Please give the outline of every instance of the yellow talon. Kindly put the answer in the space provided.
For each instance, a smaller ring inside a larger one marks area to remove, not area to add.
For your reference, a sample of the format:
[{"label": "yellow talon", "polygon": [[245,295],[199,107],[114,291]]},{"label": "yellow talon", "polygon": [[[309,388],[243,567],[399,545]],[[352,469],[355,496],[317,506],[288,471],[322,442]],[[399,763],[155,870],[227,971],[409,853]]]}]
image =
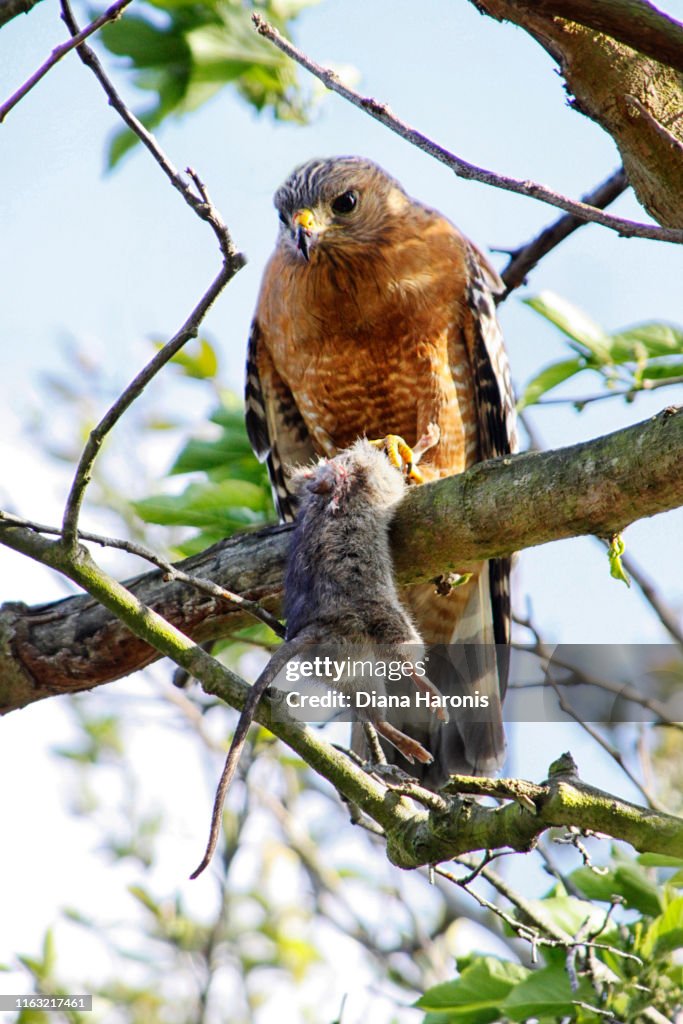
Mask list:
[{"label": "yellow talon", "polygon": [[402,437],[398,435],[390,434],[383,438],[370,441],[372,445],[383,451],[393,466],[405,473],[407,479],[414,483],[419,484],[424,482],[424,478],[416,466],[417,461],[412,450]]}]

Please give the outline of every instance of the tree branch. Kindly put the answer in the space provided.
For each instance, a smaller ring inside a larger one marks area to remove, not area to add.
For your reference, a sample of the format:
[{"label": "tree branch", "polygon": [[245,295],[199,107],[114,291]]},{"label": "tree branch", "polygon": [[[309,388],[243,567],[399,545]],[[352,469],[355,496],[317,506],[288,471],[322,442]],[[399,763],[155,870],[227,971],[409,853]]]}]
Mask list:
[{"label": "tree branch", "polygon": [[[628,178],[640,202],[659,223],[678,229],[683,223],[683,178],[680,171],[683,154],[683,124],[680,113],[683,102],[683,80],[679,71],[659,61],[658,55],[644,56],[638,49],[641,32],[640,13],[655,10],[640,0],[553,0],[470,0],[478,10],[500,21],[507,20],[521,27],[544,48],[558,65],[565,80],[572,107],[593,120],[612,136],[619,149]],[[680,37],[681,27],[656,11],[659,26]],[[608,19],[614,35],[606,34],[596,27],[600,19]],[[618,17],[628,9],[630,15],[618,23]],[[579,10],[590,28],[580,24]],[[631,45],[618,40],[629,35]],[[677,40],[674,45],[681,52]]]},{"label": "tree branch", "polygon": [[[585,225],[586,221],[568,213],[543,230],[539,235],[524,245],[509,253],[511,259],[501,273],[501,277],[506,286],[505,292],[499,301],[503,301],[513,290],[525,283],[526,276],[540,261],[546,255],[579,228]],[[592,191],[582,197],[581,203],[602,209],[611,203],[630,186],[622,166]]]},{"label": "tree branch", "polygon": [[534,5],[539,13],[563,18],[604,33],[636,50],[683,73],[683,24],[666,15],[645,0],[602,0],[598,3],[593,0],[534,0]]},{"label": "tree branch", "polygon": [[[549,780],[540,786],[513,779],[508,783],[516,799],[496,809],[454,797],[447,806],[428,810],[414,808],[302,724],[270,714],[270,702],[265,698],[257,708],[255,718],[298,753],[310,767],[329,781],[343,796],[377,823],[385,831],[388,858],[399,867],[412,868],[448,860],[463,853],[507,847],[521,851],[530,850],[543,830],[559,825],[592,830],[629,842],[636,850],[680,856],[683,852],[683,819],[641,808],[582,783],[568,754],[551,767]],[[21,527],[7,527],[15,548],[30,557],[59,571],[81,586],[127,625],[130,631],[200,680],[206,691],[241,709],[249,691],[247,684],[99,568],[82,546],[73,551]],[[482,785],[482,779],[453,778],[452,788]]]},{"label": "tree branch", "polygon": [[[103,69],[96,55],[84,42],[80,42],[76,49],[84,64],[92,70],[108,97],[110,103],[128,126],[141,140],[169,180],[196,214],[210,225],[218,241],[223,260],[221,271],[199,301],[186,321],[176,334],[135,377],[91,432],[78,464],[67,500],[62,523],[62,543],[74,551],[78,542],[78,520],[85,492],[91,477],[92,468],[105,437],[128,408],[153,378],[189,340],[197,335],[199,326],[212,304],[230,280],[246,263],[245,258],[235,247],[226,224],[211,201],[205,186],[195,171],[188,167],[187,172],[197,191],[197,196],[171,163],[153,136],[127,107]],[[72,44],[82,35],[71,11],[69,0],[61,0],[64,21],[73,37]]]},{"label": "tree branch", "polygon": [[[469,563],[567,537],[588,534],[611,536],[637,519],[683,505],[683,411],[667,410],[648,421],[582,444],[555,451],[518,455],[479,464],[462,474],[410,489],[398,512],[391,536],[398,580],[403,584],[429,580],[445,572],[463,570]],[[127,629],[90,598],[76,597],[32,608],[8,603],[0,613],[0,709],[6,712],[55,694],[91,688],[142,668],[158,656],[148,643],[131,637]],[[182,572],[210,579],[220,587],[262,604],[270,611],[278,611],[290,527],[280,526],[232,537],[181,563]],[[127,583],[136,599],[160,612],[171,623],[198,642],[226,635],[251,620],[238,609],[185,583],[165,582],[163,572],[151,572]],[[23,552],[34,532],[0,520],[0,543]]]},{"label": "tree branch", "polygon": [[0,28],[16,17],[21,14],[27,14],[41,0],[0,0]]},{"label": "tree branch", "polygon": [[258,32],[273,43],[276,47],[319,79],[327,88],[341,96],[415,146],[449,167],[456,175],[539,200],[560,208],[584,221],[591,221],[613,230],[626,237],[641,237],[681,244],[683,240],[683,230],[656,227],[611,216],[596,208],[568,198],[539,183],[510,178],[473,165],[450,152],[393,114],[387,104],[362,95],[345,85],[336,73],[319,65],[287,40],[256,12],[251,16]]},{"label": "tree branch", "polygon": [[50,56],[6,102],[0,105],[0,125],[4,122],[7,115],[23,98],[68,52],[76,47],[106,24],[117,20],[132,0],[118,0],[114,4],[82,30],[75,35],[68,41],[54,48]]}]

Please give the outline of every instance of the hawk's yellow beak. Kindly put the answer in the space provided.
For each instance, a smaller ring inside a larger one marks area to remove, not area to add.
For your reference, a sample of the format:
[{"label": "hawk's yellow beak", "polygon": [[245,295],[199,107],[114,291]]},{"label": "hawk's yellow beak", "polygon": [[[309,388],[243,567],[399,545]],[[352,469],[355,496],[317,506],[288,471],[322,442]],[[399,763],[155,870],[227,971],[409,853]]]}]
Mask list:
[{"label": "hawk's yellow beak", "polygon": [[316,226],[315,218],[311,210],[306,208],[302,208],[295,213],[293,219],[293,224],[298,228],[302,228],[308,232],[312,232]]},{"label": "hawk's yellow beak", "polygon": [[296,230],[296,239],[298,248],[307,262],[310,260],[309,248],[310,250],[309,241],[312,235],[317,229],[316,221],[314,215],[309,208],[303,208],[295,212],[291,222]]}]

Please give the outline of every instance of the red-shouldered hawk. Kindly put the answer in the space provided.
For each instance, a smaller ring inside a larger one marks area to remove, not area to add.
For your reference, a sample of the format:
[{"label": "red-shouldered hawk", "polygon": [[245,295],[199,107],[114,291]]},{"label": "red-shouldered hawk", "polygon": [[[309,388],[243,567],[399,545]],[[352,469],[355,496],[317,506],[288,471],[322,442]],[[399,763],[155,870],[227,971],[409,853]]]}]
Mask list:
[{"label": "red-shouldered hawk", "polygon": [[[255,453],[267,462],[277,508],[284,520],[294,516],[287,471],[320,455],[332,456],[362,436],[380,438],[391,432],[414,444],[432,422],[440,427],[441,439],[420,467],[426,480],[459,473],[475,462],[515,450],[514,405],[507,360],[495,312],[494,296],[503,284],[480,251],[442,215],[408,196],[399,183],[373,162],[359,157],[337,157],[310,161],[295,170],[273,197],[281,224],[275,250],[266,267],[248,344],[246,395],[247,430]],[[475,690],[490,697],[489,721],[479,722],[453,712],[449,726],[411,727],[410,722],[394,720],[398,727],[414,734],[435,756],[425,780],[436,785],[451,772],[488,773],[499,767],[505,749],[499,702],[506,686],[507,660],[491,645],[510,641],[509,559],[460,567],[471,579],[443,595],[432,585],[414,585],[401,593],[425,641],[431,645],[429,676],[443,692]],[[469,683],[455,681],[445,645],[468,645]]]}]

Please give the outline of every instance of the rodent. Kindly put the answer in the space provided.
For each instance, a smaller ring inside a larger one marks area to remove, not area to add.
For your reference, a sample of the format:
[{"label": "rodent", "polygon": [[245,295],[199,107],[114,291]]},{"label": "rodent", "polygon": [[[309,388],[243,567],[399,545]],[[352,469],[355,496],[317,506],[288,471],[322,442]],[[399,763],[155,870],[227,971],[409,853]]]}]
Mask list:
[{"label": "rodent", "polygon": [[[394,580],[389,541],[389,523],[408,486],[401,470],[393,465],[377,444],[362,438],[331,459],[321,459],[313,466],[297,469],[291,479],[298,498],[298,509],[286,568],[284,609],[287,625],[285,641],[252,686],[238,722],[214,801],[210,837],[203,860],[190,877],[195,879],[209,863],[218,839],[223,803],[236,768],[253,715],[263,693],[287,663],[309,646],[321,645],[347,648],[347,653],[362,659],[362,651],[380,648],[382,660],[415,661],[424,644],[414,624],[400,602]],[[419,742],[386,721],[378,708],[369,708],[364,718],[411,763],[429,764],[433,757]],[[432,424],[412,450],[413,462],[408,467],[410,474],[422,455],[438,442],[439,430]],[[427,678],[412,674],[413,683],[422,691],[439,696],[439,692]],[[353,680],[345,678],[338,685],[350,693],[354,688]],[[440,706],[433,712],[443,723],[449,719],[446,711]],[[379,693],[382,683],[373,678],[373,688]]]}]

